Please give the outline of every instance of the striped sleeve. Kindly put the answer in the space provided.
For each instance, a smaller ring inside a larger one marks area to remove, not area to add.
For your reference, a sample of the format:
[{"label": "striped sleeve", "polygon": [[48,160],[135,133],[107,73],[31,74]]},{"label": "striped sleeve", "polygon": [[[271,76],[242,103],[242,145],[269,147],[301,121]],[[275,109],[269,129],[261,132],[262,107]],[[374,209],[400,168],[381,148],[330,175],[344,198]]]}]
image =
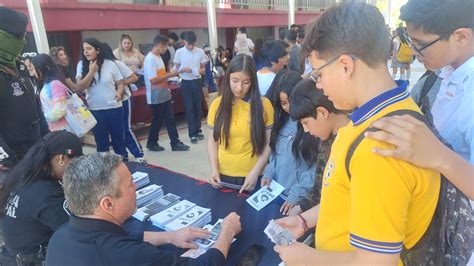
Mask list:
[{"label": "striped sleeve", "polygon": [[352,176],[350,183],[351,194],[350,225],[349,229],[350,235],[349,242],[353,247],[384,254],[399,254],[402,249],[402,242],[406,240],[407,230],[408,211],[410,207],[410,200],[413,198],[411,192],[416,183],[412,177],[413,175],[403,162],[399,162],[376,155],[370,149],[377,146],[375,141],[365,139],[359,146],[352,157],[352,161],[358,160],[350,165]]},{"label": "striped sleeve", "polygon": [[391,254],[397,254],[401,252],[403,247],[402,242],[384,242],[369,240],[353,234],[350,234],[350,243],[353,247],[363,249],[369,251],[380,253]]}]

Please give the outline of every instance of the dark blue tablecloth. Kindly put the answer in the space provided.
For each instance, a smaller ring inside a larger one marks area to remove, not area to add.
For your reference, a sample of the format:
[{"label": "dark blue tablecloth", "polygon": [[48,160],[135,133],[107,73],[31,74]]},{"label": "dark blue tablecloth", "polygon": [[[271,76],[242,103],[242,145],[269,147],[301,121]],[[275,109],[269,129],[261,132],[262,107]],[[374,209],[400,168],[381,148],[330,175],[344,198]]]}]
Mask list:
[{"label": "dark blue tablecloth", "polygon": [[[271,219],[276,219],[281,217],[279,210],[280,206],[273,202],[260,211],[257,211],[244,201],[249,197],[231,190],[220,190],[212,188],[208,183],[177,173],[158,167],[146,166],[136,163],[127,163],[131,173],[138,171],[149,173],[151,183],[163,186],[164,193],[173,193],[198,205],[212,210],[212,223],[234,211],[241,216],[242,232],[236,236],[236,240],[231,246],[228,256],[226,265],[235,265],[250,245],[254,244],[263,245],[267,250],[258,265],[278,265],[281,261],[273,249],[273,245],[263,231]],[[155,227],[149,222],[141,222],[133,218],[129,218],[122,226],[128,231],[161,231],[159,228]],[[185,250],[168,247],[165,249],[173,249],[182,254]]]}]

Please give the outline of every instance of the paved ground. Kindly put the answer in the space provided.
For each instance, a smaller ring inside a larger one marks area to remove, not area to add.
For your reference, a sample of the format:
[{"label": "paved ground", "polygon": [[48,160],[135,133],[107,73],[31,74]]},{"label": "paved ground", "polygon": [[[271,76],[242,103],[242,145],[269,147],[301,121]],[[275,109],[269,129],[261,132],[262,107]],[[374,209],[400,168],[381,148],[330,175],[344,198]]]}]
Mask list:
[{"label": "paved ground", "polygon": [[[198,142],[198,144],[192,144],[187,136],[188,132],[184,115],[178,115],[177,117],[178,131],[181,141],[190,147],[190,151],[183,151],[175,152],[171,150],[169,139],[166,128],[162,128],[159,139],[159,144],[165,148],[165,150],[160,152],[155,152],[145,149],[148,130],[137,136],[142,146],[144,147],[145,157],[148,163],[161,166],[177,172],[183,173],[200,179],[206,179],[210,173],[207,157],[207,128],[203,120],[202,127],[203,132],[206,136],[204,140]],[[95,147],[87,145],[84,150],[84,153],[88,153],[95,152]],[[133,160],[133,156],[129,154],[130,159]]]}]

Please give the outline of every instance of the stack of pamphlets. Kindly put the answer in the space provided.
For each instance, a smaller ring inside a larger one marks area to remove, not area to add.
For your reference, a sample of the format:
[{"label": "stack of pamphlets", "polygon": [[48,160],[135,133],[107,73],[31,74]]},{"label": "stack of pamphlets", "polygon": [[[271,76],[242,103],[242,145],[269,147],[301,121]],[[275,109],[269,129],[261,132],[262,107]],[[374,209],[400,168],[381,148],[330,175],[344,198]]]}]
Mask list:
[{"label": "stack of pamphlets", "polygon": [[186,200],[182,200],[176,204],[150,217],[150,221],[156,226],[166,231],[165,226],[166,224],[176,219],[181,215],[189,210],[193,207],[195,206],[195,204]]},{"label": "stack of pamphlets", "polygon": [[178,203],[180,199],[180,197],[171,193],[169,193],[164,196],[155,200],[154,200],[150,203],[136,210],[138,211],[132,216],[141,221],[145,221],[146,220],[153,215],[162,211]]},{"label": "stack of pamphlets", "polygon": [[139,188],[140,188],[150,183],[149,177],[147,173],[141,172],[136,172],[132,174],[133,183],[135,183],[136,187]]},{"label": "stack of pamphlets", "polygon": [[203,227],[203,228],[208,230],[211,234],[208,239],[199,239],[194,242],[200,247],[198,248],[207,250],[208,249],[215,243],[220,233],[222,226],[223,219],[219,219],[214,225],[208,224]]},{"label": "stack of pamphlets", "polygon": [[137,207],[140,208],[163,196],[164,194],[162,187],[154,184],[151,185],[136,191],[136,195]]},{"label": "stack of pamphlets", "polygon": [[[220,233],[222,227],[223,219],[219,219],[214,225],[208,224],[203,227],[203,228],[208,230],[210,232],[210,236],[206,239],[199,239],[195,241],[194,242],[198,245],[198,249],[191,249],[181,255],[183,257],[188,257],[195,258],[205,253],[210,247],[214,245],[217,240]],[[233,243],[236,239],[234,238],[232,242]]]},{"label": "stack of pamphlets", "polygon": [[178,217],[169,223],[165,224],[165,231],[175,231],[187,227],[202,227],[211,221],[211,209],[205,208],[199,206],[195,206],[189,210]]},{"label": "stack of pamphlets", "polygon": [[286,246],[291,244],[296,241],[295,237],[292,234],[292,233],[282,227],[273,220],[270,220],[269,224],[267,226],[264,230],[264,233],[269,237],[272,242],[278,245]]}]

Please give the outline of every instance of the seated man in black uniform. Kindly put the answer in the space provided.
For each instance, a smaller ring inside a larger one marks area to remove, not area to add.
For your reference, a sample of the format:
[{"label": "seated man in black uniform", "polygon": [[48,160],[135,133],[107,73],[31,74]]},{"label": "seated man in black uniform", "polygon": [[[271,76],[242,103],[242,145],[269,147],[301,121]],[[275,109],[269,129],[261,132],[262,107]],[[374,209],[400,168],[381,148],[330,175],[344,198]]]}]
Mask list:
[{"label": "seated man in black uniform", "polygon": [[55,232],[49,243],[46,259],[46,265],[162,265],[223,265],[233,238],[241,231],[240,218],[236,213],[229,214],[224,220],[221,232],[215,245],[204,254],[195,259],[181,257],[173,252],[160,250],[154,246],[165,244],[172,244],[178,247],[187,248],[197,247],[191,242],[198,238],[207,238],[209,233],[205,229],[195,228],[186,228],[173,232],[145,232],[141,234],[129,235],[121,228],[121,224],[134,213],[136,206],[135,186],[130,173],[120,156],[107,153],[95,153],[78,158],[70,163],[63,178],[64,193],[71,213],[70,221],[65,224]]}]

